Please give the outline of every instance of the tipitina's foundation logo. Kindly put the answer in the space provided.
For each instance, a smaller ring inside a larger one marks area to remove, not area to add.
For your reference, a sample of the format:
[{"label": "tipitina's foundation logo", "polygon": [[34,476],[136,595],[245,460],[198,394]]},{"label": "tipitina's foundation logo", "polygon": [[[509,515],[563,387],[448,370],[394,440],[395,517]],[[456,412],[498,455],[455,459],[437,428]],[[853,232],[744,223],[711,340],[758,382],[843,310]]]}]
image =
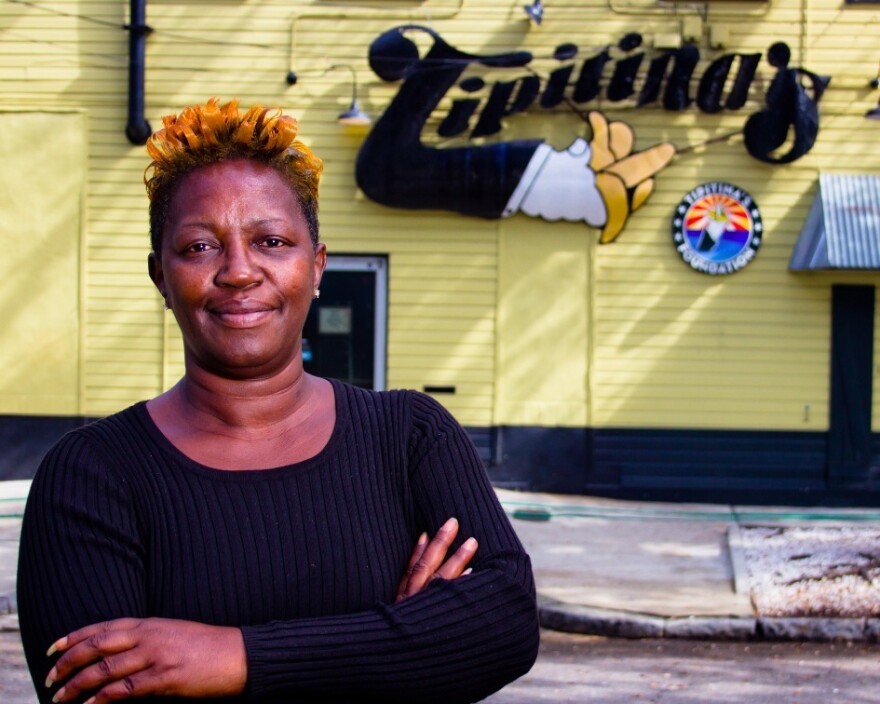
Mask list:
[{"label": "tipitina's foundation logo", "polygon": [[715,182],[700,185],[687,194],[676,209],[673,219],[673,237],[674,245],[684,261],[697,271],[712,275],[731,274],[743,268],[753,260],[762,241],[763,231],[762,219],[757,205],[747,192],[729,183]]}]

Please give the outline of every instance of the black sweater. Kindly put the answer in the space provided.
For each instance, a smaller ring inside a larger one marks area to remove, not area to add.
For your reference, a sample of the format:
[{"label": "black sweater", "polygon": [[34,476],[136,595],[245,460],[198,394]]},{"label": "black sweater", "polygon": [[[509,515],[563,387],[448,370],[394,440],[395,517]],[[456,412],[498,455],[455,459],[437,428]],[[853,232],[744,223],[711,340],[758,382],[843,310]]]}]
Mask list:
[{"label": "black sweater", "polygon": [[[334,382],[337,420],[328,445],[315,457],[291,466],[241,472],[214,470],[185,457],[159,432],[143,403],[68,434],[49,452],[36,475],[26,509],[20,549],[18,596],[22,640],[41,702],[49,702],[51,693],[42,686],[52,661],[44,654],[53,640],[87,624],[124,616],[158,616],[241,627],[247,652],[248,682],[245,694],[227,702],[459,702],[479,700],[528,670],[536,657],[539,634],[530,562],[498,503],[467,435],[447,412],[429,397],[413,392],[375,393]],[[432,534],[452,515],[462,524],[454,549],[469,535],[480,541],[471,576],[435,581],[420,593],[395,605],[395,590],[419,533]]]}]

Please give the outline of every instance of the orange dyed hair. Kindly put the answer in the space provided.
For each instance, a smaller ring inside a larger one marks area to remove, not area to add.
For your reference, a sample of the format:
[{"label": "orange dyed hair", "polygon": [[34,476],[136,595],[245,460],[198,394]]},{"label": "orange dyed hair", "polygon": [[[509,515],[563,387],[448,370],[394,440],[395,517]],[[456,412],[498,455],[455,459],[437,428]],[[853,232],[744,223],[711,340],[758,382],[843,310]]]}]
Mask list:
[{"label": "orange dyed hair", "polygon": [[297,139],[298,123],[293,117],[283,115],[277,110],[256,105],[244,112],[239,112],[237,99],[220,106],[218,98],[211,98],[206,104],[187,107],[180,114],[163,117],[163,127],[151,136],[146,146],[152,161],[145,171],[144,179],[150,201],[151,246],[159,254],[170,202],[182,177],[197,168],[224,160],[244,158],[267,164],[280,173],[288,183],[296,196],[309,227],[313,242],[318,242],[318,185],[323,165],[307,146]]}]

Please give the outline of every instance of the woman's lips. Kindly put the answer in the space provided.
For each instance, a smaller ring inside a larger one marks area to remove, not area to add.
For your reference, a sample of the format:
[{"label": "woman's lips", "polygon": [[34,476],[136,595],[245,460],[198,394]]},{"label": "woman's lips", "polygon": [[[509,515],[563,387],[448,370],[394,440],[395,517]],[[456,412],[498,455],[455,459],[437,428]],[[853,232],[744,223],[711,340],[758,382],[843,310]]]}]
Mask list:
[{"label": "woman's lips", "polygon": [[223,304],[210,309],[212,314],[223,324],[230,327],[243,328],[252,327],[261,323],[273,313],[274,308],[268,304],[252,302],[240,303],[236,302]]}]

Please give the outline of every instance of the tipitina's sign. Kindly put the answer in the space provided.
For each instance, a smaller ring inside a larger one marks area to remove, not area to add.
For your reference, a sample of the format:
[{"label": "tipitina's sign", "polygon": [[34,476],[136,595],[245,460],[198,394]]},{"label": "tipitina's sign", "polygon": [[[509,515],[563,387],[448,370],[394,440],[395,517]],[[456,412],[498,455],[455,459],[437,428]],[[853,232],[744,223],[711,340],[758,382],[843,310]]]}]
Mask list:
[{"label": "tipitina's sign", "polygon": [[[582,221],[601,230],[600,242],[612,242],[623,229],[628,218],[653,192],[654,176],[672,160],[676,148],[668,142],[635,152],[633,130],[621,121],[610,121],[597,110],[587,113],[592,135],[589,142],[577,136],[566,150],[556,150],[539,138],[443,148],[424,145],[420,136],[429,117],[471,64],[488,69],[528,67],[534,57],[524,50],[493,55],[468,54],[450,45],[429,27],[408,25],[388,30],[372,42],[369,53],[370,68],[384,81],[403,81],[397,93],[364,142],[357,158],[356,177],[358,185],[371,200],[393,207],[411,209],[442,209],[485,218],[509,217],[518,212],[548,220]],[[748,152],[769,163],[788,163],[810,150],[818,133],[817,103],[829,80],[799,68],[789,68],[789,48],[780,42],[772,46],[767,57],[778,72],[766,95],[766,108],[750,116],[743,131]],[[483,137],[500,131],[502,118],[525,110],[537,100],[548,109],[566,100],[579,109],[601,93],[603,68],[612,58],[606,50],[583,61],[577,81],[570,87],[575,64],[561,66],[544,83],[533,73],[511,81],[495,82],[480,112],[480,98],[456,98],[437,131],[448,138],[470,130],[470,137]],[[660,101],[667,110],[686,110],[692,102],[688,87],[700,56],[698,49],[690,46],[652,58],[635,106]],[[696,104],[706,113],[743,107],[761,55],[728,54],[713,61],[701,78]],[[618,45],[627,56],[617,61],[605,94],[609,101],[632,99],[635,79],[643,60],[640,35],[630,33]],[[424,57],[406,32],[427,33],[433,42]],[[486,87],[481,78],[467,78],[458,84],[465,93],[474,94]],[[557,48],[556,59],[567,62],[577,54],[577,48],[568,43]],[[724,87],[736,59],[740,62],[729,93],[722,103]],[[791,146],[785,154],[774,153],[788,142]]]},{"label": "tipitina's sign", "polygon": [[699,186],[688,193],[677,207],[673,219],[673,242],[683,261],[696,270],[711,275],[730,274],[740,270],[753,260],[762,240],[763,230],[762,219],[757,205],[747,192],[729,183],[713,182]]}]

